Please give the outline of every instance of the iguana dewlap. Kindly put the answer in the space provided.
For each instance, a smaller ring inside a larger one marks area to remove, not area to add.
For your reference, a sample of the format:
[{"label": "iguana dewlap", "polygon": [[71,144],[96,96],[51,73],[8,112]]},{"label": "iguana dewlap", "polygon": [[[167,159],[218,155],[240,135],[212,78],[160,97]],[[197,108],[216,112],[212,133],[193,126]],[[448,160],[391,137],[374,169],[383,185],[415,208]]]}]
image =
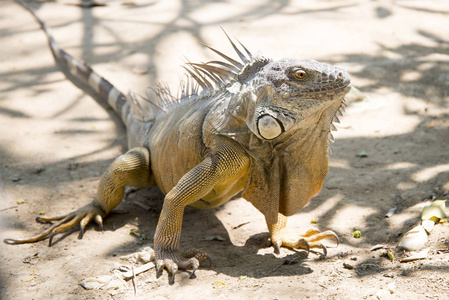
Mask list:
[{"label": "iguana dewlap", "polygon": [[310,230],[303,236],[286,231],[286,218],[300,211],[320,189],[328,170],[328,144],[331,137],[332,122],[344,103],[344,97],[350,89],[350,77],[343,69],[312,60],[272,59],[253,55],[241,45],[241,50],[230,40],[241,62],[210,48],[226,60],[199,64],[187,63],[188,79],[182,84],[180,97],[171,96],[169,90],[160,86],[156,88],[156,97],[149,95],[152,103],[142,101],[131,94],[127,97],[82,61],[74,59],[56,44],[46,25],[30,9],[47,35],[52,52],[57,60],[67,65],[73,74],[90,85],[102,100],[107,101],[126,124],[130,150],[116,159],[101,177],[96,198],[89,204],[67,215],[56,218],[39,217],[40,222],[58,221],[40,235],[27,239],[8,239],[8,243],[23,243],[39,241],[49,236],[50,245],[55,234],[68,229],[79,223],[82,237],[86,225],[93,219],[102,227],[102,221],[122,200],[125,187],[144,187],[156,185],[166,194],[154,238],[158,277],[164,268],[172,275],[180,268],[196,270],[200,261],[207,258],[206,254],[197,250],[181,252],[179,245],[184,207],[188,205],[199,208],[211,208],[222,204],[240,192],[265,216],[271,239],[277,250],[282,246],[294,248],[321,248],[326,251],[320,240],[327,238],[339,239],[332,231]]}]

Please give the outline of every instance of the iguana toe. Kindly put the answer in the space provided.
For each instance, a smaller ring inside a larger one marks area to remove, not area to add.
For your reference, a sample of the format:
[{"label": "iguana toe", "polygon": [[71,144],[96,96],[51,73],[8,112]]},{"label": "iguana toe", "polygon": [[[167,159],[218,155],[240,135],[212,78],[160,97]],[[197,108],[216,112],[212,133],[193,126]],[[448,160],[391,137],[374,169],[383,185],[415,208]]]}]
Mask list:
[{"label": "iguana toe", "polygon": [[[316,233],[308,235],[302,235],[307,237],[308,242],[313,243],[311,242],[316,242],[325,239],[334,239],[338,247],[339,243],[339,239],[338,237],[333,231],[329,230],[322,232],[321,232],[316,229],[313,229],[317,231]],[[309,231],[305,233],[307,234],[310,230]]]},{"label": "iguana toe", "polygon": [[339,244],[339,239],[337,235],[332,231],[328,230],[329,231],[320,232],[318,231],[317,233],[309,235],[307,238],[308,242],[309,242],[310,248],[321,248],[323,251],[323,255],[326,256],[327,254],[327,247],[323,244],[320,241],[324,239],[334,239],[336,243],[337,247]]},{"label": "iguana toe", "polygon": [[14,244],[30,243],[42,240],[48,237],[49,239],[49,246],[51,246],[53,241],[54,236],[59,233],[68,230],[80,222],[80,233],[79,238],[82,238],[85,230],[85,226],[93,219],[101,224],[100,226],[102,229],[102,216],[106,215],[104,211],[93,202],[75,211],[64,216],[52,217],[37,217],[36,221],[40,223],[49,223],[57,221],[48,228],[39,234],[30,238],[24,239],[4,239],[5,243]]},{"label": "iguana toe", "polygon": [[314,248],[318,248],[322,249],[324,257],[327,255],[327,249],[325,245],[320,241],[322,240],[331,238],[335,240],[338,247],[339,241],[338,236],[332,231],[328,230],[328,231],[321,232],[317,229],[313,228],[308,230],[305,234],[301,235],[296,234],[292,232],[286,231],[281,231],[280,234],[273,239],[272,242],[275,248],[275,253],[280,253],[280,247],[282,246],[294,249],[303,249],[308,252]]},{"label": "iguana toe", "polygon": [[105,230],[104,229],[103,222],[103,218],[100,214],[96,214],[98,215],[95,215],[94,219],[95,221],[99,226],[101,231]]}]

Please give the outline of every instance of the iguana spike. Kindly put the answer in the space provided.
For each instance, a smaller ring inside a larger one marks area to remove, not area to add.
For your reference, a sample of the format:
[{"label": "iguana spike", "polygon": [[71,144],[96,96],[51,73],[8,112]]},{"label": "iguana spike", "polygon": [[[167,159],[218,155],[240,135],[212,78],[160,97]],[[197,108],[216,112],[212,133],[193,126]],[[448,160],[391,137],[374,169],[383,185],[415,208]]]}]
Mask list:
[{"label": "iguana spike", "polygon": [[213,89],[213,86],[203,74],[205,72],[200,72],[203,71],[202,69],[195,66],[191,65],[192,70],[197,74],[202,81],[207,87],[209,89]]},{"label": "iguana spike", "polygon": [[[183,66],[183,67],[190,75],[201,87],[201,88],[205,90],[206,88],[207,90],[207,85],[203,82],[201,80],[196,74],[187,68]],[[193,85],[192,86],[193,88]]]},{"label": "iguana spike", "polygon": [[[162,112],[166,112],[163,108],[154,103],[148,99],[142,96],[130,91],[128,97],[129,102],[133,112],[140,120],[145,122],[153,119],[157,113],[153,110],[155,109]],[[142,99],[147,102],[151,104],[148,108],[148,105],[145,109],[142,107],[138,98]]]},{"label": "iguana spike", "polygon": [[191,78],[186,74],[187,75],[185,75],[187,79],[186,80],[186,97],[192,94],[193,92],[193,84],[192,84],[193,82]]},{"label": "iguana spike", "polygon": [[[180,97],[181,99],[187,96],[187,92],[186,89],[187,85],[187,81],[182,79],[182,78],[179,79],[180,83],[179,88]],[[188,77],[187,78],[188,80]]]},{"label": "iguana spike", "polygon": [[245,51],[251,60],[253,57],[253,56],[251,52],[238,40],[237,40],[240,45]]},{"label": "iguana spike", "polygon": [[175,103],[177,103],[180,101],[175,97],[173,96],[167,84],[158,84],[154,90],[154,91],[162,103],[162,107],[166,108],[170,106]]},{"label": "iguana spike", "polygon": [[[162,105],[161,105],[164,109],[168,107],[173,103],[177,102],[175,99],[174,101],[172,97],[171,99],[171,95],[169,89],[160,84],[159,84],[154,88],[152,89],[157,96]],[[150,101],[149,99],[150,103],[153,103]]]},{"label": "iguana spike", "polygon": [[191,79],[191,77],[186,74],[183,75],[187,78],[184,80],[180,79],[181,83],[181,95],[180,100],[187,97],[191,96],[193,93],[193,84],[191,83],[195,82]]},{"label": "iguana spike", "polygon": [[240,58],[245,64],[249,62],[248,58],[237,48],[235,44],[231,39],[223,28],[222,29],[223,31],[226,36],[231,44],[233,48],[236,52]]},{"label": "iguana spike", "polygon": [[180,99],[184,98],[185,92],[184,93],[185,89],[185,83],[180,77],[179,80],[178,90],[177,94],[179,99]]},{"label": "iguana spike", "polygon": [[336,115],[334,116],[332,121],[336,123],[340,123],[340,120],[339,119]]},{"label": "iguana spike", "polygon": [[197,94],[198,94],[199,85],[196,81],[189,77],[190,85],[190,96]]},{"label": "iguana spike", "polygon": [[197,66],[206,70],[219,76],[224,80],[237,75],[237,74],[229,70],[227,70],[217,67],[206,64],[199,64],[193,63],[189,63],[187,64]]},{"label": "iguana spike", "polygon": [[239,72],[241,70],[239,69],[233,65],[229,64],[225,62],[219,61],[210,61],[205,64],[216,64],[227,68],[231,71],[235,72]]},{"label": "iguana spike", "polygon": [[139,115],[144,111],[142,107],[137,99],[137,97],[135,93],[131,91],[129,91],[129,95],[128,99],[131,101],[129,101],[133,109],[135,109],[135,113],[136,111]]},{"label": "iguana spike", "polygon": [[[206,64],[197,64],[193,67],[195,67],[201,71],[206,74],[210,77],[213,78],[214,81],[218,81],[219,84],[221,84],[225,82],[228,77],[230,77],[230,75],[223,76],[225,75],[223,74],[218,74],[215,72],[213,72],[209,67],[209,69],[206,67],[204,66],[207,66],[207,62]],[[229,70],[221,69],[226,72],[230,72]]]},{"label": "iguana spike", "polygon": [[221,52],[205,44],[201,43],[200,44],[213,51],[230,62],[232,64],[238,68],[239,69],[240,69],[244,66],[242,64],[235,60],[227,56]]},{"label": "iguana spike", "polygon": [[146,91],[147,97],[143,97],[139,95],[139,97],[159,110],[163,112],[166,112],[166,109],[161,105],[157,103],[155,103],[155,101],[150,100],[150,92],[155,93],[153,94],[158,95],[158,93],[156,89],[154,88],[147,88]]},{"label": "iguana spike", "polygon": [[205,68],[196,67],[196,69],[200,71],[213,81],[216,85],[220,87],[223,86],[224,82],[224,80],[220,77],[213,73],[209,72],[210,71],[203,69]]},{"label": "iguana spike", "polygon": [[328,143],[330,144],[335,142],[335,140],[333,135],[330,131],[328,134]]},{"label": "iguana spike", "polygon": [[164,85],[161,85],[161,90],[162,90],[164,94],[166,99],[168,100],[169,104],[174,103],[179,103],[179,99],[176,98],[171,92],[170,88],[167,83],[164,83]]}]

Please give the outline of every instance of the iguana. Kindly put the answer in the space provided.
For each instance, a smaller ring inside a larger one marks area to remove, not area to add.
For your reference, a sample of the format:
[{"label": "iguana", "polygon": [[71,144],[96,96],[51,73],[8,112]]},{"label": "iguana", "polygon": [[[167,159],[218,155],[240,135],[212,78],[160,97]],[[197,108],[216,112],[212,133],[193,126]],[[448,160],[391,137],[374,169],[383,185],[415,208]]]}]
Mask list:
[{"label": "iguana", "polygon": [[151,105],[147,105],[131,93],[127,97],[94,71],[83,61],[75,59],[58,46],[44,22],[29,8],[21,4],[32,13],[47,35],[51,50],[56,59],[66,64],[74,75],[90,85],[101,100],[106,100],[127,126],[129,151],[117,158],[101,176],[96,197],[91,203],[62,217],[37,217],[38,222],[56,222],[41,234],[25,239],[7,239],[7,243],[24,243],[35,242],[48,237],[50,246],[55,235],[80,223],[80,239],[88,223],[93,220],[102,228],[103,220],[123,199],[125,187],[145,187],[157,185],[165,195],[163,206],[154,237],[157,277],[166,269],[172,283],[178,268],[191,269],[193,278],[200,261],[208,258],[207,254],[195,249],[182,253],[179,246],[184,208],[188,205],[197,208],[212,208],[222,204],[242,191],[242,197],[254,205],[265,217],[272,244],[278,253],[281,246],[300,249],[322,248],[325,254],[327,249],[320,241],[327,238],[339,239],[334,232],[312,229],[301,235],[286,230],[287,217],[299,212],[319,190],[328,171],[328,145],[332,138],[333,121],[344,104],[344,97],[351,88],[349,75],[342,69],[315,60],[273,59],[251,54],[240,42],[235,42],[226,35],[241,61],[235,60],[213,48],[206,46],[225,60],[186,64],[187,78],[181,85],[179,97],[174,97],[166,87],[157,86]]}]

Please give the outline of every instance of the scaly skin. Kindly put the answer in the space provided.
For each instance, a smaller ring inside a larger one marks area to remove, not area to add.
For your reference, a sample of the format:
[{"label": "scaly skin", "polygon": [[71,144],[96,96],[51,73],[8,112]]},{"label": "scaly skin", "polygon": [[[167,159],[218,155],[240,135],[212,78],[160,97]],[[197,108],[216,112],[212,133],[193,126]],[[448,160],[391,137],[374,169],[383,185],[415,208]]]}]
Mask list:
[{"label": "scaly skin", "polygon": [[319,241],[329,238],[339,241],[337,235],[331,231],[320,232],[314,228],[301,235],[286,230],[287,217],[300,211],[320,189],[328,170],[328,146],[333,120],[343,104],[345,95],[350,89],[349,75],[340,68],[311,60],[282,59],[277,61],[252,55],[242,45],[245,55],[230,41],[243,63],[238,62],[211,48],[227,61],[202,64],[188,64],[189,79],[183,84],[180,99],[174,100],[165,88],[158,87],[152,106],[148,107],[131,95],[127,97],[82,61],[74,59],[57,45],[45,24],[33,13],[48,37],[50,47],[56,59],[69,67],[70,72],[91,86],[99,95],[100,101],[107,101],[127,125],[130,150],[115,160],[101,177],[96,198],[89,204],[65,216],[54,218],[38,217],[41,222],[58,221],[41,234],[25,239],[7,239],[6,243],[22,243],[35,242],[48,237],[50,246],[55,235],[80,223],[82,237],[86,225],[93,219],[102,227],[102,221],[122,200],[125,187],[143,187],[157,185],[166,195],[154,237],[157,277],[165,269],[169,272],[170,283],[174,283],[174,275],[179,268],[192,270],[192,278],[201,260],[209,259],[207,254],[196,249],[182,252],[179,247],[184,208],[188,205],[198,208],[211,208],[222,204],[240,192],[249,201],[264,214],[272,242],[277,253],[281,247],[302,249],[321,248],[326,255],[326,247]]}]

